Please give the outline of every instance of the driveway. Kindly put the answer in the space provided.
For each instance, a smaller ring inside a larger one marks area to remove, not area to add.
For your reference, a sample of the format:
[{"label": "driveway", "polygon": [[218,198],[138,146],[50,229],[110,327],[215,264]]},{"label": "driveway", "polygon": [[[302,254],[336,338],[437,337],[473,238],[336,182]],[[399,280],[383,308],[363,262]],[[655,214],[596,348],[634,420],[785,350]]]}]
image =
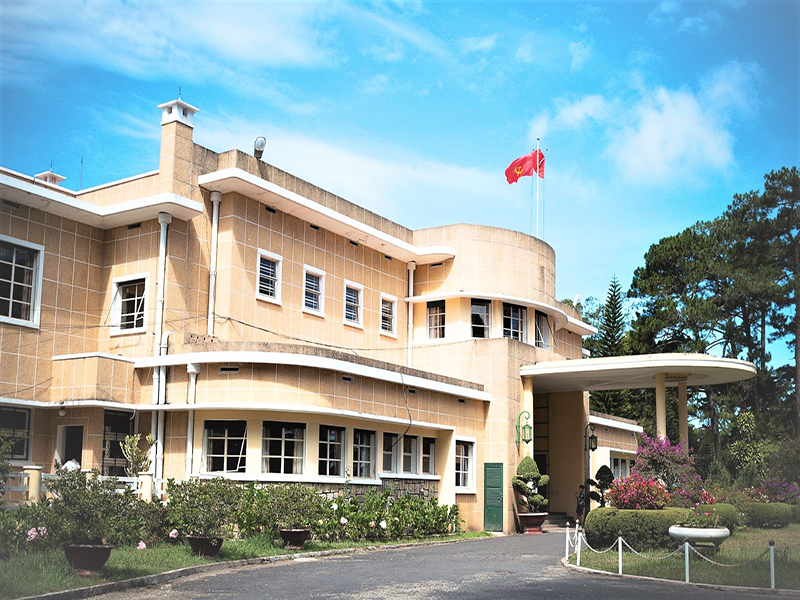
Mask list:
[{"label": "driveway", "polygon": [[752,598],[752,593],[735,593],[683,585],[586,574],[566,569],[559,563],[564,551],[564,531],[535,536],[517,535],[433,545],[359,552],[352,554],[237,568],[219,572],[190,576],[151,588],[137,589],[104,595],[102,600],[182,600],[203,598],[284,599],[414,600],[431,598],[519,600],[526,598],[590,598],[594,600],[641,600],[645,598],[731,600]]}]

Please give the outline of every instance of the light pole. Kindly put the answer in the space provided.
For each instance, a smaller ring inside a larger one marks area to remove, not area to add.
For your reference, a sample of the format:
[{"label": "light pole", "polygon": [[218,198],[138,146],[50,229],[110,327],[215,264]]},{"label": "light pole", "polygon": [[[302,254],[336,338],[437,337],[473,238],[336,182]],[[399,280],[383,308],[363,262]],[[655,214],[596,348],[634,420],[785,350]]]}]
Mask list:
[{"label": "light pole", "polygon": [[[590,453],[595,451],[597,449],[598,437],[594,434],[595,428],[595,424],[589,423],[585,427],[584,433],[585,471],[586,498],[583,519],[585,524],[585,519],[590,507],[590,489],[591,487],[589,483],[590,475]],[[588,433],[591,428],[591,435]]]}]

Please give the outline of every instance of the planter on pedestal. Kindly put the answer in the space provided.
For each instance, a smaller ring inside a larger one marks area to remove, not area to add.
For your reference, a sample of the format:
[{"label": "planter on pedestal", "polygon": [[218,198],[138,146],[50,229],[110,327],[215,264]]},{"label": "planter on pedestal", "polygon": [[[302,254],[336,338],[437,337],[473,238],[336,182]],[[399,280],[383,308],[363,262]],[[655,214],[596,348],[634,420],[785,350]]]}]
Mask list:
[{"label": "planter on pedestal", "polygon": [[548,514],[546,511],[541,513],[518,513],[519,522],[524,534],[539,534],[543,533],[542,526]]},{"label": "planter on pedestal", "polygon": [[219,537],[193,536],[189,535],[186,538],[192,551],[199,556],[212,557],[217,557],[223,542],[223,538]]},{"label": "planter on pedestal", "polygon": [[88,577],[100,574],[104,565],[107,561],[114,546],[110,544],[65,544],[64,547],[65,556],[70,566],[76,569],[78,575]]},{"label": "planter on pedestal", "polygon": [[669,528],[668,532],[671,537],[680,541],[688,540],[692,546],[701,545],[705,544],[707,546],[712,544],[717,550],[721,543],[730,536],[730,531],[725,527],[693,527],[674,525]]},{"label": "planter on pedestal", "polygon": [[289,529],[279,528],[279,533],[287,548],[297,550],[302,549],[305,543],[309,537],[311,532],[310,528],[305,528]]}]

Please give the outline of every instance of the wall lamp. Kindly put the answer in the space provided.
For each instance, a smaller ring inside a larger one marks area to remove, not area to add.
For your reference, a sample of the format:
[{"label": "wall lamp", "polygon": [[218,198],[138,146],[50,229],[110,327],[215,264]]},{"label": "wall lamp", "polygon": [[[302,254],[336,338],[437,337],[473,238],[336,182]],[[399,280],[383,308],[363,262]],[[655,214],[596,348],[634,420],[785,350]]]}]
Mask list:
[{"label": "wall lamp", "polygon": [[66,415],[66,411],[64,407],[64,403],[62,402],[61,402],[59,407],[58,414],[60,417],[64,417]]},{"label": "wall lamp", "polygon": [[254,142],[254,157],[260,160],[262,156],[266,146],[266,138],[262,136],[258,136]]},{"label": "wall lamp", "polygon": [[[598,439],[596,435],[594,435],[595,428],[594,424],[589,423],[585,428],[584,436],[585,438],[585,451],[590,451],[592,452],[596,450],[598,446]],[[593,434],[587,435],[590,428]]]},{"label": "wall lamp", "polygon": [[[516,439],[516,443],[519,444],[520,440],[525,443],[530,443],[533,438],[533,429],[529,422],[531,414],[527,411],[524,411],[519,414],[516,426],[516,431],[517,435]],[[525,425],[522,424],[523,415],[525,418]]]}]

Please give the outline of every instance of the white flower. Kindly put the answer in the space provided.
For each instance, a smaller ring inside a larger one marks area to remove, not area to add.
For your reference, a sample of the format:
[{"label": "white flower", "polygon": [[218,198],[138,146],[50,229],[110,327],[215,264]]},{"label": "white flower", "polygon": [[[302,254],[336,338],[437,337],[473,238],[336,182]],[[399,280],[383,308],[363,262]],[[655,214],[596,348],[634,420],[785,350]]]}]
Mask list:
[{"label": "white flower", "polygon": [[323,520],[321,519],[319,519],[318,522],[319,525],[323,525]]},{"label": "white flower", "polygon": [[137,546],[137,549],[142,550],[146,549],[147,547],[144,541],[140,540]]},{"label": "white flower", "polygon": [[373,528],[377,525],[376,524],[375,521],[370,521],[369,524],[370,527]]},{"label": "white flower", "polygon": [[534,487],[534,483],[532,481],[528,481],[530,482],[527,482],[527,486],[529,489],[533,489]]},{"label": "white flower", "polygon": [[336,503],[332,503],[331,507],[333,511],[337,511],[338,509],[338,504]]},{"label": "white flower", "polygon": [[343,516],[340,519],[340,523],[343,525],[347,525],[348,521],[348,519]]},{"label": "white flower", "polygon": [[385,530],[386,528],[387,530],[387,524],[385,520],[382,520],[379,524],[380,527]]}]

